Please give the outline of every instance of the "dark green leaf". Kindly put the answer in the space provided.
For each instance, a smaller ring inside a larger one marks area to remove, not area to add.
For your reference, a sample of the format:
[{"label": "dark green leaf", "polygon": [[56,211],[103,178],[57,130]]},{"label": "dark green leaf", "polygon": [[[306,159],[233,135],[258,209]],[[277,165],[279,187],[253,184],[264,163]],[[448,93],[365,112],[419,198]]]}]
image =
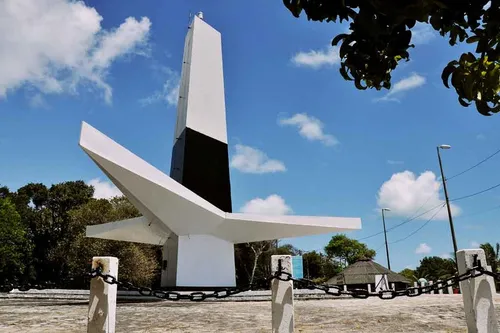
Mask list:
[{"label": "dark green leaf", "polygon": [[470,104],[466,102],[460,97],[458,97],[458,100],[461,105],[465,107],[471,106],[470,105]]},{"label": "dark green leaf", "polygon": [[338,42],[342,40],[348,36],[350,35],[347,34],[340,34],[338,35],[333,39],[331,44],[332,46],[336,46],[338,43]]},{"label": "dark green leaf", "polygon": [[339,70],[340,72],[340,73],[345,80],[351,81],[353,80],[348,74],[346,70],[346,68],[344,64],[342,64]]},{"label": "dark green leaf", "polygon": [[448,88],[449,88],[448,82],[449,80],[449,76],[454,72],[456,68],[453,65],[449,64],[449,65],[445,67],[442,73],[441,77],[444,85]]}]

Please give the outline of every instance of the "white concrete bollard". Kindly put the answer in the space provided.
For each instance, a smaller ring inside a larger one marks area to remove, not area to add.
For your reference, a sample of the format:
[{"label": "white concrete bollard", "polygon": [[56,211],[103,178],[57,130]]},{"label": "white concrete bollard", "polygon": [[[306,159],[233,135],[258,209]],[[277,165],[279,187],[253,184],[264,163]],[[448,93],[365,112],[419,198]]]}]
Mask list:
[{"label": "white concrete bollard", "polygon": [[347,291],[347,285],[343,285],[343,290],[346,291]]},{"label": "white concrete bollard", "polygon": [[414,285],[415,288],[419,286],[418,282],[416,281],[415,280]]},{"label": "white concrete bollard", "polygon": [[396,290],[395,287],[395,283],[391,283],[391,290]]},{"label": "white concrete bollard", "polygon": [[[433,285],[433,281],[428,281],[429,286],[432,286]],[[432,293],[433,295],[433,292],[429,291],[428,290],[427,294],[431,294]]]},{"label": "white concrete bollard", "polygon": [[[294,332],[294,317],[293,294],[293,281],[282,281],[274,278],[271,283],[272,297],[272,333],[290,333]],[[273,255],[271,258],[271,270],[273,275],[278,269],[280,260],[281,262],[281,268],[283,272],[292,273],[292,258],[288,255]]]},{"label": "white concrete bollard", "polygon": [[448,288],[448,294],[453,294],[453,287],[452,286],[448,286],[447,290]]},{"label": "white concrete bollard", "polygon": [[[498,333],[498,327],[493,300],[492,290],[489,279],[484,275],[460,282],[466,320],[469,333]],[[486,268],[486,259],[484,250],[480,249],[467,249],[457,251],[457,258],[459,274],[463,274],[469,269],[474,267],[474,255],[477,255],[477,259],[481,261],[481,265]]]},{"label": "white concrete bollard", "polygon": [[367,289],[370,294],[372,292],[371,288],[371,284],[367,284]]},{"label": "white concrete bollard", "polygon": [[[88,316],[88,320],[87,333],[115,333],[117,285],[111,285],[107,283],[100,277],[91,279],[90,288],[90,292]],[[92,270],[101,267],[102,274],[108,274],[118,279],[118,259],[114,257],[94,257],[92,263]]]},{"label": "white concrete bollard", "polygon": [[[443,286],[442,285],[441,281],[436,282],[438,283],[438,286],[439,288]],[[439,289],[438,292],[439,294],[443,294],[443,289]]]}]

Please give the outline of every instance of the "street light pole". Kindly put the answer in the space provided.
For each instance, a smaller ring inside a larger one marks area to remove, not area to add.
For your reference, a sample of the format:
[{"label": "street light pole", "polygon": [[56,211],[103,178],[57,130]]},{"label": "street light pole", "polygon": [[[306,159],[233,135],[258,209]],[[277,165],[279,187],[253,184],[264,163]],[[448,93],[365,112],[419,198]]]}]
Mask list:
[{"label": "street light pole", "polygon": [[387,240],[386,229],[385,220],[384,211],[390,211],[390,209],[388,208],[383,208],[381,209],[382,213],[383,227],[384,228],[385,244],[386,249],[387,261],[388,269],[391,270],[389,254],[388,244]]},{"label": "street light pole", "polygon": [[446,181],[446,179],[444,175],[440,153],[440,149],[449,149],[452,147],[448,145],[441,145],[437,147],[437,152],[440,169],[444,192],[447,209],[449,220],[450,227],[453,244],[454,251],[455,257],[455,262],[457,262],[456,259],[456,254],[458,250],[457,245],[454,228],[452,216],[451,209],[448,196]]}]

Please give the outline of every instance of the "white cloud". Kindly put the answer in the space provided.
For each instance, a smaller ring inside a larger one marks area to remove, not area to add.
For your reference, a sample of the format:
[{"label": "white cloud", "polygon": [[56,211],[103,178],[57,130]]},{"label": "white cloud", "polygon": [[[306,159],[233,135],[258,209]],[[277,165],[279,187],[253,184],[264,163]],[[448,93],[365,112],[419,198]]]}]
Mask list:
[{"label": "white cloud", "polygon": [[477,140],[486,140],[486,136],[483,134],[478,134],[476,137]]},{"label": "white cloud", "polygon": [[411,75],[407,77],[402,79],[393,85],[392,89],[384,96],[375,100],[376,101],[393,101],[400,102],[398,96],[400,96],[405,92],[414,89],[418,88],[426,83],[426,78],[416,73],[412,73]]},{"label": "white cloud", "polygon": [[340,59],[338,49],[338,47],[333,47],[329,46],[324,50],[311,50],[308,52],[300,52],[294,55],[291,60],[294,65],[301,67],[309,67],[314,69],[318,69],[324,66],[332,66],[340,63]]},{"label": "white cloud", "polygon": [[436,33],[433,29],[429,24],[417,22],[417,24],[411,29],[412,33],[411,43],[418,45],[419,44],[427,44],[428,42],[436,37]]},{"label": "white cloud", "polygon": [[29,98],[29,105],[34,108],[46,108],[48,107],[43,97],[40,93],[37,93]]},{"label": "white cloud", "polygon": [[178,101],[179,95],[180,81],[180,77],[178,73],[166,67],[159,67],[160,71],[163,72],[163,77],[164,81],[163,84],[162,89],[156,90],[152,95],[147,97],[140,100],[141,105],[146,106],[158,102],[165,102],[171,106],[176,106]]},{"label": "white cloud", "polygon": [[79,85],[86,84],[101,91],[107,103],[111,103],[112,95],[112,88],[105,80],[111,64],[118,58],[128,54],[145,54],[147,47],[147,41],[151,24],[149,18],[143,17],[139,21],[129,16],[117,29],[105,30],[101,27],[102,18],[94,8],[87,6],[83,1],[57,0],[2,0],[0,4],[0,12],[3,16],[0,20],[0,31],[9,32],[0,34],[0,98],[5,98],[7,94],[25,85],[34,87],[42,93],[75,93]]},{"label": "white cloud", "polygon": [[122,193],[115,185],[108,181],[102,181],[98,178],[95,178],[91,180],[86,184],[93,186],[94,188],[94,195],[93,197],[97,199],[109,199],[114,197],[123,195]]},{"label": "white cloud", "polygon": [[452,258],[451,254],[447,253],[444,253],[440,255],[441,258],[446,259],[450,259]]},{"label": "white cloud", "polygon": [[239,210],[243,213],[255,214],[272,215],[285,215],[293,212],[290,206],[287,205],[282,197],[276,194],[273,194],[264,199],[260,198],[256,198],[251,200],[244,204],[244,206]]},{"label": "white cloud", "polygon": [[480,248],[480,244],[479,243],[475,241],[471,241],[470,245],[472,249],[473,248]]},{"label": "white cloud", "polygon": [[415,253],[418,254],[427,254],[431,253],[432,249],[432,248],[425,243],[422,243],[416,248]]},{"label": "white cloud", "polygon": [[305,138],[311,141],[318,141],[322,142],[325,146],[334,146],[339,144],[337,138],[330,134],[327,134],[323,131],[324,125],[320,120],[314,117],[308,115],[304,113],[299,113],[301,114],[296,114],[289,118],[283,118],[279,120],[279,124],[285,126],[294,126],[299,129],[299,134]]},{"label": "white cloud", "polygon": [[387,160],[387,163],[391,165],[400,165],[404,164],[404,161],[394,160]]},{"label": "white cloud", "polygon": [[287,170],[284,163],[278,160],[271,159],[263,152],[255,148],[239,144],[235,146],[236,153],[232,157],[230,162],[230,166],[242,172],[248,173],[261,174],[266,173],[283,172]]},{"label": "white cloud", "polygon": [[[436,175],[430,171],[426,171],[422,173],[417,177],[413,172],[407,170],[402,172],[393,174],[389,180],[383,183],[378,192],[378,203],[379,207],[387,207],[391,209],[391,214],[402,217],[411,217],[421,214],[434,207],[444,203],[444,200],[440,198],[440,182],[436,179]],[[445,208],[442,208],[433,219],[440,220],[446,220],[448,216]],[[460,214],[461,209],[452,203],[451,205],[452,215],[456,216]],[[424,214],[418,218],[427,220],[436,213],[437,209]]]}]

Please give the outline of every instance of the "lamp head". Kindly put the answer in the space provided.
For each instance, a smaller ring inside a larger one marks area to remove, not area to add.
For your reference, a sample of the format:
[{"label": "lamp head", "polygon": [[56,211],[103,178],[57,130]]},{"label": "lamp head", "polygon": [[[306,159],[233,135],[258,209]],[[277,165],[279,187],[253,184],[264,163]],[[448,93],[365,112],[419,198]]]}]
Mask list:
[{"label": "lamp head", "polygon": [[391,211],[391,209],[389,208],[382,208],[382,211]]},{"label": "lamp head", "polygon": [[445,144],[441,144],[443,145],[437,146],[441,149],[450,149],[451,147],[452,146]]}]

